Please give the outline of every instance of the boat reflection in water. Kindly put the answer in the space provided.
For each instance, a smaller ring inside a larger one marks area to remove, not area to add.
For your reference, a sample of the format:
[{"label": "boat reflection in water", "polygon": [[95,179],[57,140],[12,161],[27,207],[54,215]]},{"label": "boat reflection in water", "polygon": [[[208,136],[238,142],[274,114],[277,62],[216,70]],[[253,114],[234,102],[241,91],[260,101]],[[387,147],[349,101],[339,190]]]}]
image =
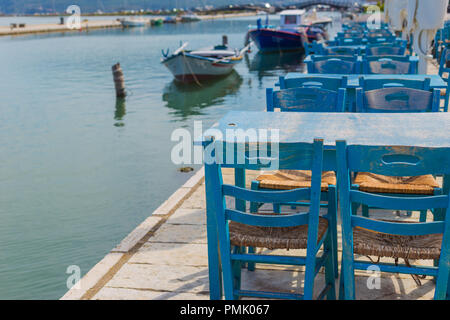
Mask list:
[{"label": "boat reflection in water", "polygon": [[174,80],[165,87],[163,93],[163,101],[165,101],[168,108],[173,109],[171,113],[179,122],[187,119],[193,115],[202,115],[202,109],[222,103],[225,96],[233,94],[237,92],[243,81],[242,77],[234,70],[227,76],[216,80],[204,81],[199,85],[195,83],[181,83]]},{"label": "boat reflection in water", "polygon": [[303,61],[305,57],[304,53],[300,52],[296,52],[291,52],[269,53],[258,52],[252,57],[247,54],[245,60],[248,67],[249,71],[253,73],[256,72],[259,80],[261,81],[263,77],[268,76],[276,76],[283,75],[289,72],[305,72],[306,67]]}]

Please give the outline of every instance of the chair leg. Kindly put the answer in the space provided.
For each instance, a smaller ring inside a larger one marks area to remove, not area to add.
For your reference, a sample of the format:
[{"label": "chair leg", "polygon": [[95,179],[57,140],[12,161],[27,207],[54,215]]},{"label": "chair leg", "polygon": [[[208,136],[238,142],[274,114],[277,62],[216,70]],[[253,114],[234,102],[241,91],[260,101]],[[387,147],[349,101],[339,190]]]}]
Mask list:
[{"label": "chair leg", "polygon": [[[304,300],[312,300],[313,298],[314,285],[315,273],[315,259],[316,259],[315,255],[309,254],[307,253],[307,257],[306,261],[305,270],[304,291]],[[310,258],[308,255],[312,256]]]},{"label": "chair leg", "polygon": [[281,205],[277,203],[274,203],[273,205],[273,209],[274,213],[281,213]]},{"label": "chair leg", "polygon": [[[253,262],[249,262],[248,261],[247,266],[248,271],[254,271],[255,269],[255,263]],[[255,252],[255,247],[248,247],[248,253],[250,254],[254,254]]]},{"label": "chair leg", "polygon": [[[439,261],[439,265],[434,299],[439,300],[443,300],[446,298],[449,291],[448,284],[449,284],[450,268],[450,249],[445,247],[445,250],[442,250]],[[443,244],[443,248],[450,243],[450,234],[444,232]]]},{"label": "chair leg", "polygon": [[[242,262],[240,261],[234,261],[232,262],[233,276],[233,287],[239,290],[241,287],[241,276]],[[245,251],[245,247],[241,248],[242,247],[235,246],[232,251],[236,254],[244,253],[243,252],[243,248]],[[240,296],[234,295],[233,296],[233,300],[238,300]]]},{"label": "chair leg", "polygon": [[[353,263],[354,259],[353,248],[353,234],[349,234],[343,231],[342,248],[342,262],[341,277],[343,277],[342,281],[343,285],[343,299],[348,300],[355,300],[355,282],[354,267]],[[345,226],[342,227],[345,228]]]},{"label": "chair leg", "polygon": [[333,249],[332,253],[333,257],[334,271],[335,278],[337,278],[339,273],[338,268],[338,257],[337,250],[338,246],[337,233],[337,194],[336,187],[329,186],[328,195],[328,215],[331,223],[330,228],[333,245]]},{"label": "chair leg", "polygon": [[343,264],[343,258],[342,256],[341,262],[341,266],[339,282],[339,295],[338,299],[340,300],[344,300],[345,297],[344,288],[345,290],[344,286],[345,282],[344,281]]},{"label": "chair leg", "polygon": [[362,216],[365,217],[369,217],[369,207],[366,205],[362,205]]},{"label": "chair leg", "polygon": [[[250,205],[250,211],[251,213],[255,213],[258,212],[258,207],[259,209],[260,204],[255,202],[251,202]],[[251,184],[251,190],[259,190],[259,181],[252,181]],[[248,262],[247,265],[247,269],[250,271],[254,271],[255,269],[255,263],[253,262]],[[248,247],[248,253],[255,253],[255,248],[253,247]]]},{"label": "chair leg", "polygon": [[327,294],[327,300],[336,300],[335,278],[337,277],[335,271],[335,266],[334,255],[335,249],[333,243],[333,237],[332,233],[328,232],[327,237],[324,243],[324,247],[325,251],[329,253],[327,260],[325,264],[325,278],[326,284],[331,286]]},{"label": "chair leg", "polygon": [[421,210],[420,213],[420,217],[419,221],[422,222],[426,222],[427,218],[427,210]]}]

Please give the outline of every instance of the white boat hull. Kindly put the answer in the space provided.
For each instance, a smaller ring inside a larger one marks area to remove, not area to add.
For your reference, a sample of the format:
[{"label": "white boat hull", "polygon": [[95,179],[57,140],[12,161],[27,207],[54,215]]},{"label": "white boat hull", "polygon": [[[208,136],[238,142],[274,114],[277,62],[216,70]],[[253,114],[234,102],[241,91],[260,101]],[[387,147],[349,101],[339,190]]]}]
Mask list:
[{"label": "white boat hull", "polygon": [[147,23],[144,21],[130,21],[124,20],[126,21],[121,21],[123,27],[141,27],[146,26]]},{"label": "white boat hull", "polygon": [[241,59],[231,60],[226,60],[221,62],[216,60],[198,57],[194,57],[187,54],[180,53],[163,61],[164,65],[169,69],[177,80],[187,82],[199,81],[199,80],[217,77],[224,76],[230,73],[234,67]]}]

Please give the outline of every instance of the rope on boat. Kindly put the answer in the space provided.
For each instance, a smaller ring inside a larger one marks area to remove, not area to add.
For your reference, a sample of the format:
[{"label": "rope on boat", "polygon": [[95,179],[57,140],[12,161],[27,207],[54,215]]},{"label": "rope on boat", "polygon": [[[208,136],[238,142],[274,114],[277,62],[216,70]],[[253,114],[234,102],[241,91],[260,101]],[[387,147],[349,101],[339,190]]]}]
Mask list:
[{"label": "rope on boat", "polygon": [[183,57],[184,64],[188,66],[189,70],[195,81],[197,85],[200,85],[198,86],[202,87],[202,85],[195,74],[192,70],[192,69],[189,63],[186,58],[184,51],[184,49],[181,53]]}]

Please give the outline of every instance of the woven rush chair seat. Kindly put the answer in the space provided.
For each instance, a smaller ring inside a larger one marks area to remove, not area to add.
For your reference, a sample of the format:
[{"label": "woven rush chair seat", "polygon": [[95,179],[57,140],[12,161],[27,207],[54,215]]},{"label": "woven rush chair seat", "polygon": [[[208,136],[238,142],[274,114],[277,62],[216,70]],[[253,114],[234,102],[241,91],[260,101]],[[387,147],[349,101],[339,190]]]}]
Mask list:
[{"label": "woven rush chair seat", "polygon": [[[311,171],[305,170],[280,170],[275,173],[265,174],[259,176],[255,179],[260,182],[260,188],[273,189],[286,190],[298,188],[307,188],[311,187]],[[322,173],[322,177],[321,188],[322,191],[328,191],[328,185],[336,185],[336,177],[334,171],[327,171]]]},{"label": "woven rush chair seat", "polygon": [[420,259],[424,260],[439,259],[441,250],[442,234],[436,234],[416,236],[408,236],[387,234],[365,229],[360,227],[355,227],[353,233],[354,249],[354,253],[362,255],[395,258],[402,258],[406,260],[411,259]]},{"label": "woven rush chair seat", "polygon": [[[230,221],[229,226],[230,244],[237,246],[241,246],[265,248],[272,250],[275,249],[307,249],[308,226],[304,225],[293,227],[266,227],[252,226]],[[328,226],[328,222],[325,218],[319,217],[318,243],[323,238]],[[267,215],[268,213],[257,213]],[[268,215],[274,215],[272,212]]]},{"label": "woven rush chair seat", "polygon": [[353,183],[359,186],[359,190],[367,192],[377,193],[412,194],[434,195],[434,188],[440,187],[436,180],[432,175],[428,175],[405,177],[396,177],[380,175],[371,173],[362,172],[357,174]]}]

